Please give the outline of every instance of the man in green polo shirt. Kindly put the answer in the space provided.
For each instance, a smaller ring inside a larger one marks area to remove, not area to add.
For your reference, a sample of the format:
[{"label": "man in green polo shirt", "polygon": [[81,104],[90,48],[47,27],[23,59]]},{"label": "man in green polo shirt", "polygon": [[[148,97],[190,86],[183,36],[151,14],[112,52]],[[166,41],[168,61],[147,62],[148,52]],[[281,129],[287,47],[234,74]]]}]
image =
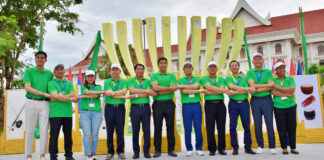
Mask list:
[{"label": "man in green polo shirt", "polygon": [[46,63],[47,59],[47,55],[44,51],[40,51],[35,54],[35,60],[36,66],[25,70],[23,81],[26,92],[26,97],[27,99],[25,103],[26,119],[25,124],[26,122],[25,153],[27,156],[27,160],[32,160],[32,153],[33,139],[35,127],[38,119],[39,120],[40,142],[40,159],[45,160],[45,154],[47,150],[48,135],[49,119],[48,121],[49,115],[49,99],[50,95],[48,93],[48,82],[53,80],[53,76],[52,72],[44,68],[44,64]]},{"label": "man in green polo shirt", "polygon": [[202,84],[205,89],[204,91],[205,107],[205,114],[206,124],[207,136],[209,155],[214,156],[217,149],[215,137],[215,122],[217,123],[218,139],[218,148],[219,154],[224,155],[228,155],[225,151],[225,135],[226,113],[226,108],[224,102],[224,97],[223,93],[227,93],[228,90],[225,87],[225,81],[223,77],[217,76],[217,71],[218,71],[217,67],[216,62],[212,61],[208,63],[207,70],[209,74],[208,76],[202,76]]},{"label": "man in green polo shirt", "polygon": [[185,141],[187,152],[186,156],[193,156],[193,151],[192,153],[193,147],[191,141],[192,127],[192,123],[194,126],[196,137],[196,144],[195,146],[196,150],[196,154],[203,156],[204,154],[202,151],[202,146],[203,142],[201,126],[202,122],[202,112],[201,103],[200,105],[201,99],[200,94],[204,90],[200,90],[201,82],[201,81],[200,77],[199,77],[192,75],[193,67],[191,62],[185,62],[183,66],[183,70],[185,74],[185,76],[179,79],[178,84],[181,91],[182,112],[184,128],[185,130]]},{"label": "man in green polo shirt", "polygon": [[104,91],[109,91],[104,93],[105,97],[105,117],[107,133],[107,142],[108,154],[106,160],[113,159],[115,153],[113,141],[114,130],[116,129],[117,137],[117,154],[120,159],[125,159],[124,150],[125,143],[124,140],[124,136],[125,114],[125,99],[125,95],[127,91],[127,80],[120,78],[121,68],[120,64],[111,64],[110,70],[111,78],[104,81]]},{"label": "man in green polo shirt", "polygon": [[264,63],[263,55],[259,53],[255,53],[253,57],[253,63],[255,68],[252,69],[247,72],[247,79],[250,87],[255,88],[255,93],[252,93],[251,104],[252,111],[255,127],[255,133],[258,145],[258,149],[255,152],[259,154],[263,152],[264,144],[263,140],[262,123],[262,114],[264,117],[267,128],[268,139],[270,151],[272,154],[276,154],[275,145],[275,139],[273,127],[273,103],[272,98],[270,92],[274,84],[273,81],[272,71],[263,67]]},{"label": "man in green polo shirt", "polygon": [[163,120],[165,117],[167,129],[168,151],[168,155],[172,157],[176,157],[178,155],[174,151],[175,142],[174,129],[174,125],[175,105],[173,101],[174,95],[174,91],[178,90],[175,74],[167,72],[168,60],[164,57],[158,58],[158,66],[160,71],[152,74],[151,77],[151,84],[154,91],[157,92],[157,96],[153,97],[154,101],[153,105],[154,131],[154,137],[155,153],[152,157],[156,158],[161,156],[161,148],[162,128]]},{"label": "man in green polo shirt", "polygon": [[296,102],[294,93],[296,85],[295,86],[295,81],[293,77],[286,76],[286,68],[285,70],[286,64],[279,62],[274,65],[274,69],[276,70],[277,75],[274,79],[274,84],[275,82],[274,88],[271,92],[274,97],[274,112],[276,120],[277,128],[281,145],[283,155],[284,154],[288,154],[287,145],[287,133],[289,140],[289,145],[291,149],[291,154],[300,154],[296,149],[296,128],[297,124],[296,119]]},{"label": "man in green polo shirt", "polygon": [[74,160],[72,150],[72,109],[72,102],[77,102],[78,98],[75,97],[75,93],[73,83],[64,79],[64,73],[65,73],[63,64],[57,64],[54,69],[54,74],[56,78],[48,83],[48,90],[50,94],[51,98],[50,105],[50,115],[49,113],[50,128],[49,151],[51,160],[57,160],[58,146],[58,140],[61,127],[63,126],[64,140],[64,144],[65,154],[66,160]]},{"label": "man in green polo shirt", "polygon": [[145,69],[145,66],[142,64],[135,64],[134,69],[136,76],[128,80],[128,88],[131,94],[131,99],[131,111],[130,111],[132,127],[133,137],[133,148],[134,154],[133,159],[138,159],[140,150],[139,141],[139,134],[140,126],[141,122],[144,136],[144,146],[143,144],[144,156],[146,158],[151,158],[151,155],[149,154],[150,144],[150,118],[151,114],[150,103],[150,96],[156,96],[156,93],[152,89],[150,80],[143,77]]},{"label": "man in green polo shirt", "polygon": [[237,130],[236,132],[238,117],[240,115],[244,130],[244,143],[245,153],[252,154],[256,154],[251,148],[252,140],[251,142],[250,119],[250,105],[247,99],[248,97],[248,93],[250,92],[254,92],[254,89],[249,87],[248,83],[245,76],[239,75],[240,66],[239,62],[238,62],[234,60],[229,63],[229,66],[232,73],[232,75],[227,77],[225,79],[228,89],[230,89],[227,93],[230,99],[228,106],[230,119],[230,126],[231,144],[233,148],[233,155],[238,155],[238,151],[239,147],[237,140]]}]

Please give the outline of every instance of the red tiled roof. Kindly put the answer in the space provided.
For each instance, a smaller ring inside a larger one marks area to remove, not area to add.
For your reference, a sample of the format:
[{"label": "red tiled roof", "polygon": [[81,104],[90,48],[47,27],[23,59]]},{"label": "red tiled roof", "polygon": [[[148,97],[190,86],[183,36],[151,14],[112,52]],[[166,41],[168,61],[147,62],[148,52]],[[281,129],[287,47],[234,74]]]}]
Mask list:
[{"label": "red tiled roof", "polygon": [[[295,14],[286,15],[274,17],[270,18],[271,24],[270,26],[261,25],[259,26],[248,27],[246,28],[247,32],[247,35],[251,35],[264,33],[277,31],[296,28],[300,33],[300,24],[299,13],[295,13]],[[304,21],[304,26],[305,34],[312,34],[317,33],[324,32],[324,9],[318,9],[320,10],[316,10],[305,12],[303,13]],[[87,58],[90,56],[86,56],[88,57],[84,60],[73,66],[73,67],[88,65],[90,64],[91,58]],[[146,62],[148,67],[152,67],[152,65],[148,49],[146,49],[147,56],[146,57]],[[159,58],[163,56],[163,47],[157,47],[157,51],[158,57]],[[191,51],[191,36],[189,36],[187,43],[187,51]],[[172,45],[171,48],[171,52],[173,53],[177,53],[178,51],[178,45]],[[206,42],[206,29],[202,29],[202,42]],[[221,39],[221,33],[217,33],[217,39]],[[135,51],[131,51],[131,54],[135,54]],[[100,62],[101,57],[99,57],[99,64]],[[233,32],[232,35],[233,37]]]}]

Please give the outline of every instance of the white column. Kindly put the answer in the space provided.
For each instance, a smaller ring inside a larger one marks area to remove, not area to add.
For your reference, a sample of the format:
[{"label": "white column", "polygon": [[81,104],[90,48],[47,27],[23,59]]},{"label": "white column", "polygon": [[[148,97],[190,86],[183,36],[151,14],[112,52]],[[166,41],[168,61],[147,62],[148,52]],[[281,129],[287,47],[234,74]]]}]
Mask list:
[{"label": "white column", "polygon": [[290,40],[288,39],[289,40],[285,40],[285,45],[286,49],[284,53],[284,57],[286,54],[287,58],[286,63],[287,67],[286,68],[286,72],[289,72],[290,71],[290,67],[292,55],[292,45]]},{"label": "white column", "polygon": [[271,49],[270,42],[266,42],[266,48],[265,46],[266,50],[264,50],[265,55],[268,61],[268,67],[271,71],[272,66],[271,55]]}]

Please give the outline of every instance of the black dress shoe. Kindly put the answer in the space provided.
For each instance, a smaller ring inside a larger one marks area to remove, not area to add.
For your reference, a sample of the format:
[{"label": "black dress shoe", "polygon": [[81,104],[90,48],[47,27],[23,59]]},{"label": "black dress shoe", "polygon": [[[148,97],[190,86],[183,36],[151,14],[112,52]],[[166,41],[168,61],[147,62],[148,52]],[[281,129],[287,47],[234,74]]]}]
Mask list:
[{"label": "black dress shoe", "polygon": [[161,152],[155,152],[153,156],[153,158],[157,158],[161,156]]},{"label": "black dress shoe", "polygon": [[147,158],[151,158],[151,155],[148,153],[144,153],[144,157]]},{"label": "black dress shoe", "polygon": [[227,155],[227,154],[224,150],[220,150],[219,153],[221,155]]},{"label": "black dress shoe", "polygon": [[300,153],[297,151],[291,151],[292,154],[296,154],[296,155]]},{"label": "black dress shoe", "polygon": [[172,157],[177,157],[177,155],[174,151],[170,151],[169,153],[168,151],[168,155]]},{"label": "black dress shoe", "polygon": [[215,151],[210,151],[209,154],[210,156],[214,156],[215,155]]},{"label": "black dress shoe", "polygon": [[238,149],[234,149],[232,155],[238,155],[239,154]]},{"label": "black dress shoe", "polygon": [[287,151],[286,152],[282,152],[282,154],[287,155],[290,153]]},{"label": "black dress shoe", "polygon": [[64,160],[76,160],[72,157],[66,157],[66,159]]},{"label": "black dress shoe", "polygon": [[257,153],[255,152],[251,149],[245,149],[245,153],[255,155]]},{"label": "black dress shoe", "polygon": [[134,159],[138,159],[140,157],[139,154],[140,153],[134,153],[133,158]]}]

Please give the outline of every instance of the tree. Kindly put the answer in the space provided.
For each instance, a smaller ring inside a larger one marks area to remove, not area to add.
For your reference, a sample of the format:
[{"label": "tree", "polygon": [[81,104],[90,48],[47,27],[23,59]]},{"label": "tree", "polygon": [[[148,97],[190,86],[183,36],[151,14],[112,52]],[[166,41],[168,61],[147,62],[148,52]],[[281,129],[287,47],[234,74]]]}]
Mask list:
[{"label": "tree", "polygon": [[[79,15],[69,10],[70,7],[82,4],[84,0],[11,0],[0,0],[0,60],[1,64],[0,77],[1,84],[0,89],[0,104],[3,106],[4,90],[7,89],[11,89],[15,87],[19,87],[18,82],[22,80],[20,79],[15,80],[15,76],[19,76],[19,70],[29,65],[22,62],[18,60],[28,47],[29,48],[36,49],[38,44],[39,34],[37,31],[40,24],[40,19],[44,18],[44,20],[57,22],[57,30],[63,32],[67,32],[73,35],[78,32],[82,32],[77,26],[79,19]],[[1,111],[3,107],[0,107]]]},{"label": "tree", "polygon": [[[110,74],[109,69],[111,65],[108,55],[107,51],[103,57],[103,61],[102,59],[101,64],[98,68],[99,78],[102,79],[107,79],[111,77]],[[130,75],[128,71],[121,55],[121,54],[118,43],[117,45],[116,43],[115,47],[117,56],[121,66],[123,70],[127,77],[128,76]],[[130,54],[132,61],[133,64],[135,64],[136,56],[135,54]],[[134,51],[134,49],[130,43],[128,46],[130,51]]]}]

